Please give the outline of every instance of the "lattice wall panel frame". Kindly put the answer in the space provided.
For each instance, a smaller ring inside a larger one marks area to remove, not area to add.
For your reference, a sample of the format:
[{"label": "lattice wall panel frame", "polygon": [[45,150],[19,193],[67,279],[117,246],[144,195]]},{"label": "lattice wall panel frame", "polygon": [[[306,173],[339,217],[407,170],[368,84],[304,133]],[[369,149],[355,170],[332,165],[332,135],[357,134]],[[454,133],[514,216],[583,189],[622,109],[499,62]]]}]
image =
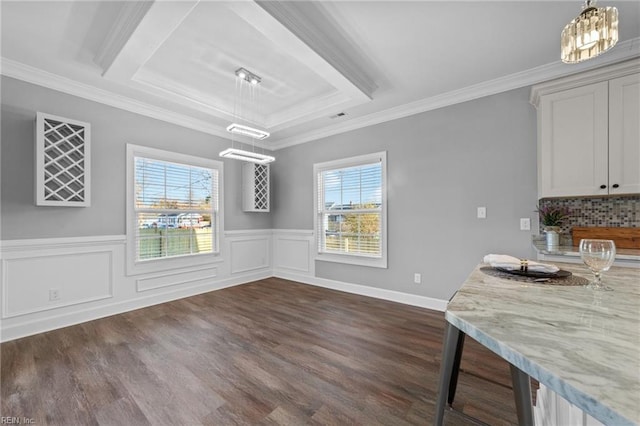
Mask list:
[{"label": "lattice wall panel frame", "polygon": [[247,163],[243,165],[243,211],[248,212],[270,212],[270,168],[269,164]]},{"label": "lattice wall panel frame", "polygon": [[78,121],[44,113],[38,111],[36,119],[36,177],[35,181],[36,201],[36,206],[90,207],[91,170],[91,127],[89,123]]}]

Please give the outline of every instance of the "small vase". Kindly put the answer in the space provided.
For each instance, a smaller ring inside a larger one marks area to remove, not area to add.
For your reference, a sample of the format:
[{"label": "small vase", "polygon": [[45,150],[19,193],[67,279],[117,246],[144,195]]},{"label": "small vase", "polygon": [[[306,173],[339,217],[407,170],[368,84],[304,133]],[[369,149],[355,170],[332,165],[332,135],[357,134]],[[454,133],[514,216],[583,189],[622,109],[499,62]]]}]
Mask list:
[{"label": "small vase", "polygon": [[559,246],[560,234],[560,227],[554,226],[547,226],[546,229],[546,244],[548,250],[557,250]]}]

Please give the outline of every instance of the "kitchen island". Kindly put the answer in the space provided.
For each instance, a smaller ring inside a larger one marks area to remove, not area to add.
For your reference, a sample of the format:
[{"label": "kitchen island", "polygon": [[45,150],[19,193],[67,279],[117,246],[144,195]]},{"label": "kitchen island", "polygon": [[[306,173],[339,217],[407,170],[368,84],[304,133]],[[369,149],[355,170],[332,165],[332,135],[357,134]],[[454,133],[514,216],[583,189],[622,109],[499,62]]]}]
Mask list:
[{"label": "kitchen island", "polygon": [[[511,364],[520,424],[532,424],[532,410],[522,402],[527,400],[528,376],[533,378],[594,418],[607,425],[640,425],[640,270],[629,268],[613,268],[604,274],[603,280],[615,290],[595,292],[580,286],[566,286],[520,282],[486,275],[479,265],[472,273],[449,303],[446,312],[447,326],[438,404],[436,415],[436,424],[442,421],[442,413],[448,396],[452,400],[450,385],[455,389],[456,370],[453,357],[461,337],[470,336],[506,360]],[[591,273],[582,265],[557,263],[560,268],[590,279]]]}]

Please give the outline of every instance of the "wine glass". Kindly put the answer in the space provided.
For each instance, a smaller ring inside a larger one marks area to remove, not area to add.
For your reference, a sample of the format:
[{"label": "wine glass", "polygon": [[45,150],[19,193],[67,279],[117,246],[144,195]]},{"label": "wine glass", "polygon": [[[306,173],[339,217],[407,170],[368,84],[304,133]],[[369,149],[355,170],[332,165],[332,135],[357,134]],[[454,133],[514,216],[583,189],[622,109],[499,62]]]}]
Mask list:
[{"label": "wine glass", "polygon": [[610,291],[614,289],[602,283],[601,276],[602,272],[609,270],[614,261],[616,253],[616,249],[614,241],[610,240],[590,239],[581,239],[579,249],[582,260],[595,276],[595,280],[591,282],[585,287],[595,290],[605,290]]}]

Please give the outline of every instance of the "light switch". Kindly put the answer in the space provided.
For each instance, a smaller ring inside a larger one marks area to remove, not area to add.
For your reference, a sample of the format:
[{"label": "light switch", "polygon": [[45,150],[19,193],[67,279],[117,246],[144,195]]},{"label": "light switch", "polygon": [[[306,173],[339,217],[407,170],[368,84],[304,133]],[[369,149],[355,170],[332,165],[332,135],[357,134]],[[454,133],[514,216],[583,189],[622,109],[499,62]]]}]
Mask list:
[{"label": "light switch", "polygon": [[482,219],[486,218],[486,207],[478,207],[477,210],[477,218]]}]

